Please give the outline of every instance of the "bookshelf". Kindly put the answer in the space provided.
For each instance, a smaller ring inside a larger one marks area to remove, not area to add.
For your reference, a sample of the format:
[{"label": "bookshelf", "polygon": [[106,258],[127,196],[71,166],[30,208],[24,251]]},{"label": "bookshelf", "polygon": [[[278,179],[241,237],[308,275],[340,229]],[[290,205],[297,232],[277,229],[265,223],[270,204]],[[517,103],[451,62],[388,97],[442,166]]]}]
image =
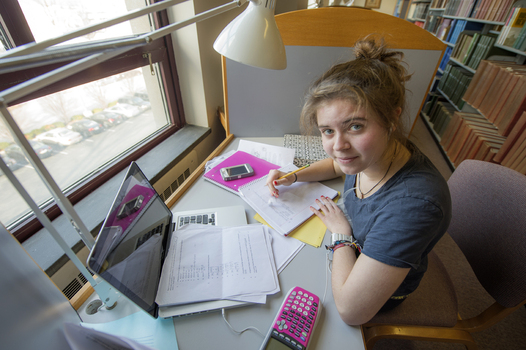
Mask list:
[{"label": "bookshelf", "polygon": [[432,33],[448,45],[432,88],[426,100],[421,116],[453,171],[463,159],[477,159],[502,164],[526,175],[526,25],[526,0],[431,0],[411,2],[406,19]]}]

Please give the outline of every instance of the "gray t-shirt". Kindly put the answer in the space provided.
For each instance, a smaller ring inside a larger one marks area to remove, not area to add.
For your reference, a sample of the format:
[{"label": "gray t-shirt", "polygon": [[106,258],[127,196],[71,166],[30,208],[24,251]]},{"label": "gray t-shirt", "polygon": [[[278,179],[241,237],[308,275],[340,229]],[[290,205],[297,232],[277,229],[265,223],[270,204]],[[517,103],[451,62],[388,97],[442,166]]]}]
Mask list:
[{"label": "gray t-shirt", "polygon": [[350,219],[353,230],[353,235],[362,248],[362,253],[387,265],[411,269],[406,278],[393,296],[407,295],[416,289],[427,268],[427,255],[448,229],[451,217],[451,201],[448,184],[431,162],[417,147],[410,143],[407,148],[413,153],[408,162],[373,195],[364,199],[357,198],[354,189],[357,175],[346,175],[344,197],[345,208]]}]

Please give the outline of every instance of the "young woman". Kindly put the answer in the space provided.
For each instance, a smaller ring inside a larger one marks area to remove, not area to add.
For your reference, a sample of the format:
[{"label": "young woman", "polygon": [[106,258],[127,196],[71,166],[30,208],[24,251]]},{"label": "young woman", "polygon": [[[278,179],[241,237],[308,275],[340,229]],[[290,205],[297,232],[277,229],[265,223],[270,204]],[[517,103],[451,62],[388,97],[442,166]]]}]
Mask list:
[{"label": "young woman", "polygon": [[332,289],[335,302],[343,321],[351,325],[359,325],[368,322],[380,309],[387,310],[398,305],[416,289],[427,268],[427,255],[447,230],[451,216],[451,203],[447,183],[430,161],[404,134],[402,120],[405,104],[405,82],[409,79],[402,61],[402,53],[389,51],[383,42],[377,43],[371,39],[365,39],[355,45],[356,59],[333,67],[314,82],[307,94],[301,117],[302,126],[308,132],[315,128],[320,131],[324,150],[331,157],[315,163],[294,175],[278,180],[282,173],[276,170],[268,174],[267,185],[274,196],[279,197],[279,186],[299,181],[321,181],[345,175],[343,210],[327,197],[317,200],[320,210],[311,209],[325,224],[332,235],[333,264],[332,269]]}]

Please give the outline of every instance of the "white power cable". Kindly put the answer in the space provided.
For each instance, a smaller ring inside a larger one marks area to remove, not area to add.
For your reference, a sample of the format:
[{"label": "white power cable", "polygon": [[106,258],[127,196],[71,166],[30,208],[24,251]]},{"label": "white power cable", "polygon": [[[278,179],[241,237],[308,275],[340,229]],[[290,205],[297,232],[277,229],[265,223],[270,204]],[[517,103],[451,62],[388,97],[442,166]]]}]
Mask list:
[{"label": "white power cable", "polygon": [[256,327],[250,326],[240,331],[235,330],[232,326],[227,320],[226,317],[225,310],[223,307],[222,312],[222,316],[224,320],[231,330],[235,333],[240,335],[241,334],[248,330],[252,330],[256,332],[264,338],[265,338],[265,334],[264,336]]}]

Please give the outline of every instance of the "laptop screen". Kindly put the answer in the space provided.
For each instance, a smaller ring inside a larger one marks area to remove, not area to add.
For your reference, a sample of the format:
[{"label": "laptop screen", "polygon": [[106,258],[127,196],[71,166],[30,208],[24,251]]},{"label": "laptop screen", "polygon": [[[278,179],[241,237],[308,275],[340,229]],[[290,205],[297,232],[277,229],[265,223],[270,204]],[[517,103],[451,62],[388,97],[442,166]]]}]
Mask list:
[{"label": "laptop screen", "polygon": [[162,266],[170,233],[172,229],[172,213],[155,191],[136,163],[132,162],[119,189],[114,201],[106,217],[87,262],[89,268],[94,272],[152,316],[157,317],[158,308],[155,301]]}]

